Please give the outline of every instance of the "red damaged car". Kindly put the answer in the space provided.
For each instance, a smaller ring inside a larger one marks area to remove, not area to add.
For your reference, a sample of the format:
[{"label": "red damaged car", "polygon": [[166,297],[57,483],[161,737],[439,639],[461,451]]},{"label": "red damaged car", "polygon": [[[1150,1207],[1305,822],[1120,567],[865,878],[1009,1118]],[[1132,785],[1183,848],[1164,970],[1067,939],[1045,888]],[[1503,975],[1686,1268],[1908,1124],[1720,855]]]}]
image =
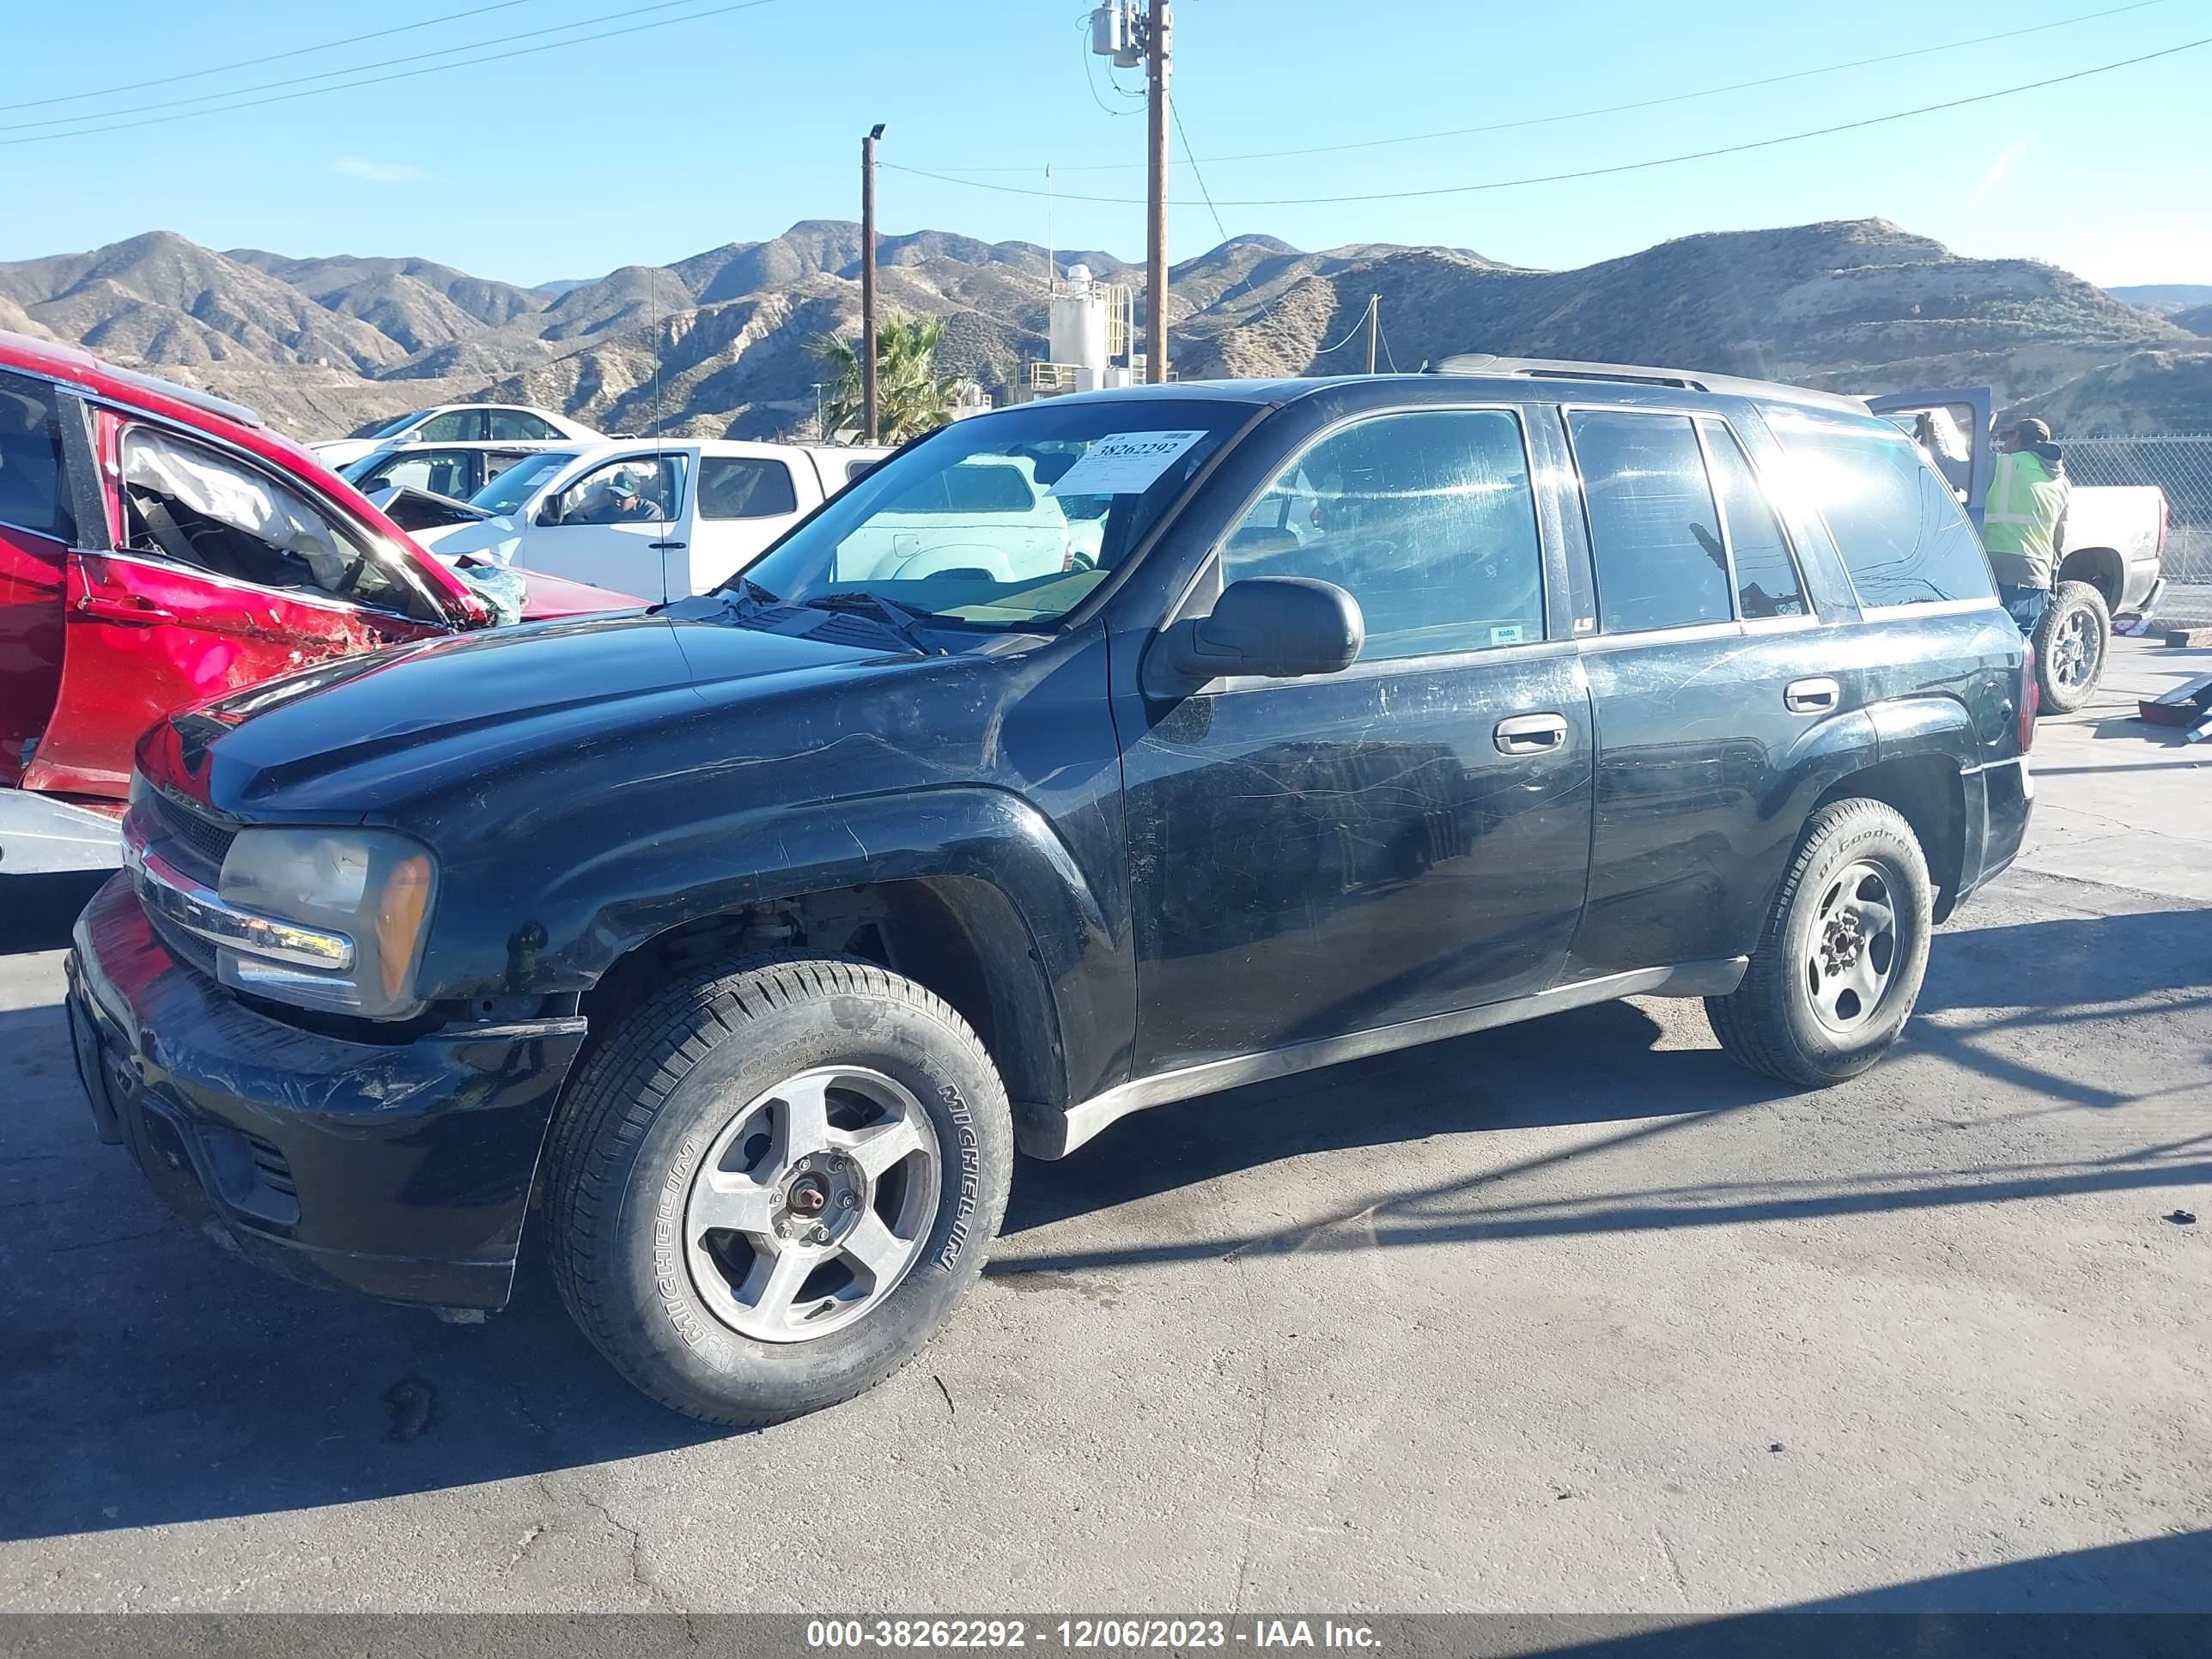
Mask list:
[{"label": "red damaged car", "polygon": [[[112,866],[136,740],[160,718],[304,665],[428,635],[493,626],[495,605],[299,446],[276,434],[252,410],[174,384],[118,368],[74,349],[0,331],[0,875]],[[642,604],[633,597],[525,572],[525,620],[602,612]]]}]

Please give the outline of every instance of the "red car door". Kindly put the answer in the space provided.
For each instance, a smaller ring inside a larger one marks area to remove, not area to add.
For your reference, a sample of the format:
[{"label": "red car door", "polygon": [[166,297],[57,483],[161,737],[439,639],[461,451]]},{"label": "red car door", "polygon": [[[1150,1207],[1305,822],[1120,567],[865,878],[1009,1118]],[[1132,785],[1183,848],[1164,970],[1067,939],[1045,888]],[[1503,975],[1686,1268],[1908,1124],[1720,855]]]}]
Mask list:
[{"label": "red car door", "polygon": [[[307,493],[311,480],[288,478],[264,462],[221,450],[189,433],[101,410],[94,431],[109,522],[104,537],[80,532],[65,569],[61,684],[52,715],[21,778],[26,788],[116,798],[126,793],[136,740],[161,719],[189,706],[314,663],[453,629],[469,620],[465,608],[411,571],[418,553],[347,567],[348,557],[392,542]],[[253,521],[280,539],[275,545],[236,521]],[[307,546],[317,558],[301,558],[291,546]]]}]

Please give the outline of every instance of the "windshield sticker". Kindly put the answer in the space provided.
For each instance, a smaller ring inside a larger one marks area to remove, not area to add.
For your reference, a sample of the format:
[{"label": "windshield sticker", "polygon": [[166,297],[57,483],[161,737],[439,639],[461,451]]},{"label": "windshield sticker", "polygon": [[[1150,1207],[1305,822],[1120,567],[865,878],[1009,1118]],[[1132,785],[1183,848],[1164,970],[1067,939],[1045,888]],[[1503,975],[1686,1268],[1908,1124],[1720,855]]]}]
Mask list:
[{"label": "windshield sticker", "polygon": [[1085,453],[1051,486],[1048,494],[1055,497],[1141,494],[1206,434],[1200,430],[1111,433],[1092,442]]}]

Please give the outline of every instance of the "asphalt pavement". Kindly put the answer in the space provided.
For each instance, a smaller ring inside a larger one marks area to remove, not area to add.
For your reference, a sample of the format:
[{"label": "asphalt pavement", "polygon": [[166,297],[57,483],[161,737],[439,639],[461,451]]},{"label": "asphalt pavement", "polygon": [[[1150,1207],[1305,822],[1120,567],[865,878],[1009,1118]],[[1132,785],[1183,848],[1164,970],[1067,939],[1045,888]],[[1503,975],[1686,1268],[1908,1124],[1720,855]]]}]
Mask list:
[{"label": "asphalt pavement", "polygon": [[2018,867],[1938,936],[1919,1015],[1892,1060],[1835,1091],[1796,1095],[1721,1057],[1696,1003],[1622,1003],[1139,1115],[1066,1162],[1022,1164],[1003,1243],[975,1296],[920,1361],[851,1405],[756,1435],[705,1431],[635,1396],[571,1329],[534,1261],[511,1310],[476,1328],[293,1286],[239,1266],[159,1207],[121,1151],[95,1144],[66,1050],[59,949],[82,883],[0,888],[0,1609],[1438,1610],[1709,1612],[1772,1607],[2212,1610],[2212,754],[2124,717],[2136,696],[2212,670],[2212,657],[2124,642],[2098,707],[2041,727],[2033,836]]}]

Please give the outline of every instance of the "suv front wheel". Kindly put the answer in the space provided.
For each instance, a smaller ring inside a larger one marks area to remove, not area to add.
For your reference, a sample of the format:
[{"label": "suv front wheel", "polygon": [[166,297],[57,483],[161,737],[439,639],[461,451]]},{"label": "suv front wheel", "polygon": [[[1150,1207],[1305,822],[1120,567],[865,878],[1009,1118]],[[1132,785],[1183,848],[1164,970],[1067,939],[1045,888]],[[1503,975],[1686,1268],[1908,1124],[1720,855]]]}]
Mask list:
[{"label": "suv front wheel", "polygon": [[1000,1078],[975,1032],[933,993],[872,963],[842,957],[772,957],[698,975],[664,988],[636,1008],[581,1067],[549,1146],[550,1246],[562,1299],[587,1337],[636,1387],[672,1408],[712,1424],[757,1426],[838,1403],[884,1379],[921,1349],[976,1279],[1004,1212],[1013,1153],[1010,1112]]},{"label": "suv front wheel", "polygon": [[1932,887],[1923,852],[1910,825],[1892,806],[1869,799],[1850,799],[1822,807],[1808,822],[1741,986],[1730,995],[1705,1000],[1709,1019],[1723,1048],[1745,1066],[1789,1084],[1818,1087],[1844,1080],[1870,1066],[1897,1042],[1924,978],[1932,926]]}]

